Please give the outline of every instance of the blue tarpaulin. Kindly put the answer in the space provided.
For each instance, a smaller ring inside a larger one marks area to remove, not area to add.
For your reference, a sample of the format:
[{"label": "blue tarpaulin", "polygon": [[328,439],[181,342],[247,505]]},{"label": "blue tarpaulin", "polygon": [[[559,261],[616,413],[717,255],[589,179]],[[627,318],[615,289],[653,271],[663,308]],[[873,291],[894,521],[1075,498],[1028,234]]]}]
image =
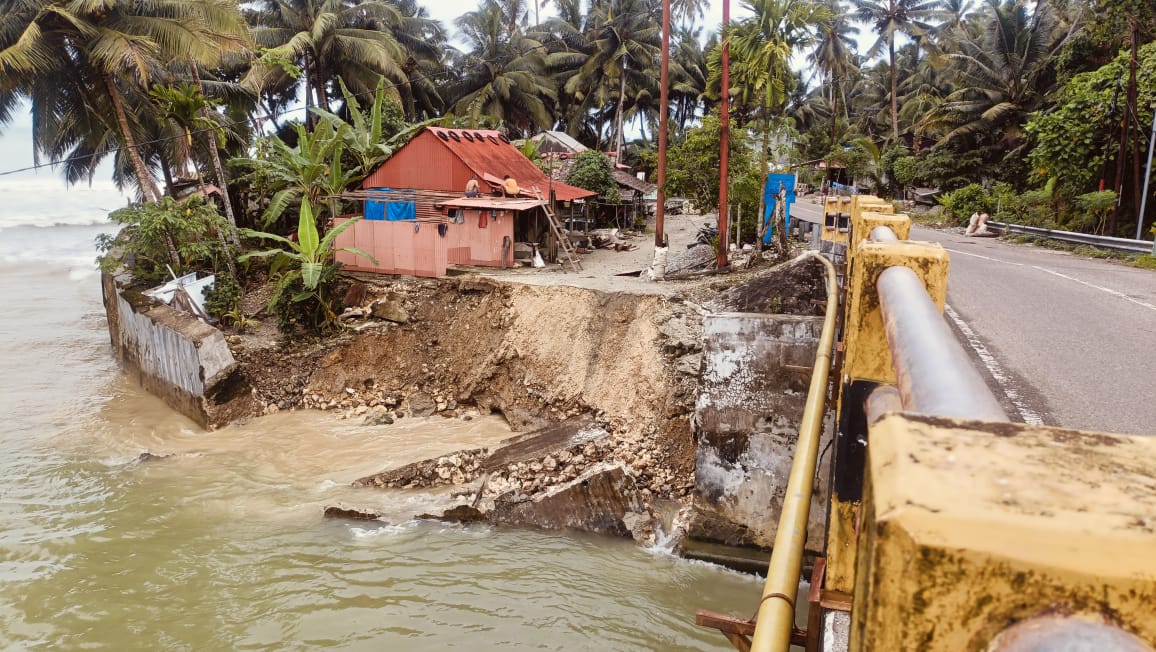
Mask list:
[{"label": "blue tarpaulin", "polygon": [[405,202],[391,201],[386,203],[386,220],[391,221],[416,220],[416,203],[412,201]]},{"label": "blue tarpaulin", "polygon": [[786,228],[789,232],[790,222],[790,208],[796,197],[795,190],[796,180],[794,174],[769,174],[764,187],[764,206],[763,225],[767,227],[766,233],[764,237],[764,244],[772,243],[773,229],[772,216],[776,207],[780,189],[786,189],[784,212]]},{"label": "blue tarpaulin", "polygon": [[[416,220],[416,202],[412,200],[408,201],[399,201],[367,200],[365,208],[365,219],[373,221],[411,221]],[[391,188],[380,187],[369,189],[373,191],[394,192]]]}]

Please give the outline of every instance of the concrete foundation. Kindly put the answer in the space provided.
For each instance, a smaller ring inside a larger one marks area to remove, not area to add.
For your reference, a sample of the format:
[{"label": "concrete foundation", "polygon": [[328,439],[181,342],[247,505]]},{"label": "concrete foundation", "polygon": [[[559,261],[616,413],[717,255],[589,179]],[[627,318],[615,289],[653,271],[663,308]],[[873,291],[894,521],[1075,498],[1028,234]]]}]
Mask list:
[{"label": "concrete foundation", "polygon": [[[773,545],[776,530],[823,321],[821,317],[729,313],[706,316],[704,323],[703,374],[695,412],[696,461],[694,503],[685,546],[699,557],[703,542],[767,550]],[[808,550],[821,551],[823,543],[829,455],[824,452],[817,475],[808,531]],[[830,434],[824,435],[821,451],[829,451]]]}]

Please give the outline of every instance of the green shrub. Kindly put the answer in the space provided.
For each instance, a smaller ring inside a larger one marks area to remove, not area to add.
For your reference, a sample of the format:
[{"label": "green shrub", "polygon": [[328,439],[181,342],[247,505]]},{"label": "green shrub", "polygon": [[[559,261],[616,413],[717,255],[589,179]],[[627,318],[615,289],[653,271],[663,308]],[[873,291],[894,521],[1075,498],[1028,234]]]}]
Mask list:
[{"label": "green shrub", "polygon": [[96,244],[102,255],[98,260],[103,271],[111,271],[124,263],[137,278],[147,282],[156,283],[170,278],[169,267],[177,276],[196,271],[215,272],[223,268],[227,254],[223,236],[229,225],[215,208],[199,197],[194,196],[182,201],[166,197],[155,203],[142,203],[112,212],[109,218],[125,227],[118,236],[98,236]]},{"label": "green shrub", "polygon": [[237,315],[242,293],[241,288],[233,278],[226,275],[218,275],[212,286],[205,289],[203,293],[206,312],[226,324],[231,324],[233,316]]},{"label": "green shrub", "polygon": [[949,217],[948,222],[965,225],[969,222],[972,213],[990,213],[992,208],[990,195],[980,184],[972,183],[957,190],[940,196],[938,200],[944,207]]},{"label": "green shrub", "polygon": [[342,268],[342,263],[333,263],[325,266],[321,272],[319,281],[313,289],[307,289],[300,270],[296,269],[286,272],[276,286],[269,302],[269,311],[276,317],[278,330],[287,338],[292,339],[303,333],[318,336],[335,329],[337,315],[334,309],[338,294],[337,272]]}]

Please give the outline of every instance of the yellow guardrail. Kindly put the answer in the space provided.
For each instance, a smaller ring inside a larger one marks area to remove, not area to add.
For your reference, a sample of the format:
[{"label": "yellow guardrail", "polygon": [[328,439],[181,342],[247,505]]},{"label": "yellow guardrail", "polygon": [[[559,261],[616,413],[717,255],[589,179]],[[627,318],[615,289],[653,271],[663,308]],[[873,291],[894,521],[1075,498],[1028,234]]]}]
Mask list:
[{"label": "yellow guardrail", "polygon": [[785,651],[789,648],[806,535],[807,524],[825,409],[825,401],[838,313],[838,294],[837,275],[834,265],[824,257],[812,253],[827,269],[827,302],[825,318],[806,402],[766,580],[757,614],[751,650]]}]

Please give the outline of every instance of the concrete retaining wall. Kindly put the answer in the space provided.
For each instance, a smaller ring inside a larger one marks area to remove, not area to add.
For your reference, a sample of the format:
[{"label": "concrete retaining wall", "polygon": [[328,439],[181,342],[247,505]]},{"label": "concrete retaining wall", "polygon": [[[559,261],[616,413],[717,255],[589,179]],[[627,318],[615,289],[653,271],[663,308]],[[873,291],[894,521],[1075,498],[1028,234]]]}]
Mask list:
[{"label": "concrete retaining wall", "polygon": [[[704,320],[703,374],[695,411],[696,460],[694,504],[684,547],[688,552],[710,549],[710,543],[768,550],[773,544],[782,503],[823,321],[821,317],[727,313],[709,315]],[[808,550],[820,551],[823,544],[829,453],[821,457],[808,532]],[[820,445],[824,451],[830,439],[829,426]]]},{"label": "concrete retaining wall", "polygon": [[102,289],[111,342],[115,353],[127,373],[136,378],[147,391],[161,398],[174,409],[207,428],[219,427],[238,417],[251,413],[253,400],[247,384],[238,372],[238,366],[221,331],[192,316],[122,287],[128,279],[105,274],[102,279]]}]

